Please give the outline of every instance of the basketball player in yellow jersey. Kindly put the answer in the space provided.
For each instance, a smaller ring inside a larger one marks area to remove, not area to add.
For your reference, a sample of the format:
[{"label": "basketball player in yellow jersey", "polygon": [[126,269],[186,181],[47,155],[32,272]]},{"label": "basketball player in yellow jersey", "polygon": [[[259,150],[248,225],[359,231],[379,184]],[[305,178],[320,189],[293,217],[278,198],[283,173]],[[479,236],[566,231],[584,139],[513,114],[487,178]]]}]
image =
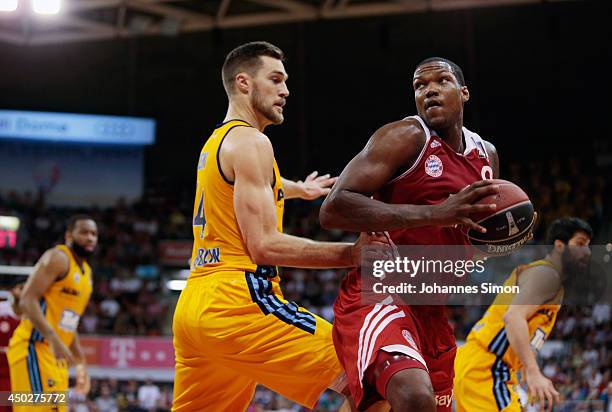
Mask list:
[{"label": "basketball player in yellow jersey", "polygon": [[552,410],[554,403],[559,403],[559,395],[551,381],[542,374],[536,360],[536,353],[541,347],[553,328],[563,297],[563,285],[572,277],[580,276],[586,273],[590,257],[589,243],[592,237],[592,228],[579,218],[563,218],[551,223],[548,239],[553,246],[545,258],[516,268],[506,281],[504,285],[518,285],[521,291],[516,295],[500,294],[468,335],[466,344],[459,348],[455,362],[455,375],[454,386],[457,412],[490,412],[494,411],[515,412],[522,411],[516,388],[518,384],[516,373],[522,368],[531,399],[539,400],[542,410]]},{"label": "basketball player in yellow jersey", "polygon": [[194,244],[190,276],[177,304],[173,325],[176,365],[173,411],[237,412],[246,410],[259,383],[311,409],[326,388],[340,390],[344,387],[342,370],[336,356],[331,335],[331,324],[296,304],[283,298],[277,266],[309,268],[334,268],[358,266],[361,246],[373,242],[386,243],[384,236],[362,235],[356,244],[318,242],[281,233],[285,198],[296,196],[296,183],[286,184],[278,170],[271,142],[263,132],[267,125],[283,123],[283,107],[288,96],[282,50],[266,42],[255,42],[240,46],[227,55],[222,71],[224,86],[229,98],[229,106],[225,121],[215,129],[201,151],[197,171],[197,186],[193,222]]},{"label": "basketball player in yellow jersey", "polygon": [[[12,336],[7,354],[10,370],[12,392],[45,393],[67,392],[68,388],[68,365],[74,365],[76,372],[76,390],[84,394],[89,391],[90,383],[77,332],[79,320],[87,305],[92,289],[92,274],[87,259],[94,251],[97,244],[98,235],[96,223],[89,217],[82,215],[70,217],[65,234],[65,244],[47,250],[37,262],[22,291],[18,306],[22,313],[22,320]],[[66,410],[66,403],[59,405],[48,404],[35,406],[14,404],[12,408],[16,411],[37,411]]]}]

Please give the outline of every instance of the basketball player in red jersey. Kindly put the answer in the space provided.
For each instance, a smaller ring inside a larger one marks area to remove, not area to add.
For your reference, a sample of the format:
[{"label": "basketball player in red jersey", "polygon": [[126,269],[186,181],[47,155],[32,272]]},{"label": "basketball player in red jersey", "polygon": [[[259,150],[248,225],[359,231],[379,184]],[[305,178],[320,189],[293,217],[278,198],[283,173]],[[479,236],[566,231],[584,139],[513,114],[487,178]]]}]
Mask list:
[{"label": "basketball player in red jersey", "polygon": [[[13,296],[13,302],[9,299],[0,301],[0,392],[7,393],[11,391],[10,372],[9,366],[6,354],[10,339],[20,322],[20,313],[16,303],[19,299],[23,288],[24,282],[18,282],[8,292]],[[10,405],[0,405],[0,412],[9,412],[13,410]]]},{"label": "basketball player in red jersey", "polygon": [[[413,84],[418,114],[386,125],[375,132],[364,148],[346,167],[321,208],[320,219],[323,227],[355,231],[389,231],[391,239],[398,245],[464,245],[467,241],[459,226],[486,231],[469,217],[475,213],[496,210],[496,205],[475,205],[479,199],[498,192],[499,187],[487,179],[498,178],[498,157],[494,146],[463,126],[463,107],[470,97],[461,69],[448,59],[435,57],[422,61],[414,71]],[[349,380],[349,387],[358,410],[363,410],[379,400],[386,399],[394,412],[407,411],[451,411],[454,360],[456,347],[453,331],[446,318],[443,306],[408,306],[396,302],[365,305],[361,303],[361,283],[359,271],[353,270],[343,280],[340,293],[334,306],[335,318],[333,337],[337,352]]]}]

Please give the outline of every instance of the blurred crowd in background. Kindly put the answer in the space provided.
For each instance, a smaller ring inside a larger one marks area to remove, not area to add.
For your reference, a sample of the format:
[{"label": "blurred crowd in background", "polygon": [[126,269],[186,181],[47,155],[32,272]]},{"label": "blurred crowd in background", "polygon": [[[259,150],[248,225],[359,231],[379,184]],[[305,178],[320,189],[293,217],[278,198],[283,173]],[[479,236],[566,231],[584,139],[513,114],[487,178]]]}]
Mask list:
[{"label": "blurred crowd in background", "polygon": [[115,379],[92,379],[90,395],[86,398],[81,396],[74,392],[69,392],[69,399],[73,412],[114,412],[123,411],[136,412],[169,411],[172,403],[172,383],[155,383],[150,380],[139,382],[135,380],[119,381]]},{"label": "blurred crowd in background", "polygon": [[[164,194],[164,190],[149,190],[141,201],[131,204],[120,200],[115,207],[79,209],[53,207],[46,204],[44,193],[0,193],[0,215],[18,216],[21,221],[18,247],[14,250],[0,250],[0,265],[33,265],[45,249],[61,242],[66,218],[75,213],[88,213],[98,222],[100,236],[98,250],[93,261],[95,280],[94,294],[80,324],[80,333],[91,334],[137,335],[170,335],[172,311],[179,293],[166,289],[165,284],[170,272],[158,261],[158,243],[164,239],[191,239],[192,193]],[[572,215],[581,217],[590,222],[596,232],[594,242],[609,242],[611,232],[610,195],[606,189],[605,170],[598,170],[594,163],[585,158],[572,158],[562,162],[557,160],[525,163],[511,162],[503,169],[502,176],[519,184],[528,193],[540,216],[533,243],[545,242],[545,228],[557,217]],[[551,338],[569,342],[565,350],[556,352],[543,360],[543,372],[555,382],[565,399],[577,402],[596,401],[595,408],[607,408],[612,391],[610,371],[612,366],[612,336],[609,305],[599,305],[594,307],[563,307]],[[94,380],[92,392],[87,399],[72,398],[76,411],[137,411],[168,410],[171,403],[171,385],[137,381]],[[333,321],[333,305],[344,270],[316,270],[287,269],[283,270],[282,285],[286,298],[297,302],[328,320]],[[351,241],[356,235],[337,231],[323,231],[318,224],[318,207],[321,201],[309,202],[297,200],[286,202],[285,232],[320,240]],[[484,307],[448,307],[449,318],[455,329],[457,338],[462,340],[483,313]],[[263,388],[258,389],[249,411],[276,410],[302,410],[298,406]],[[334,394],[326,393],[317,408],[321,411],[337,410],[341,398]]]}]

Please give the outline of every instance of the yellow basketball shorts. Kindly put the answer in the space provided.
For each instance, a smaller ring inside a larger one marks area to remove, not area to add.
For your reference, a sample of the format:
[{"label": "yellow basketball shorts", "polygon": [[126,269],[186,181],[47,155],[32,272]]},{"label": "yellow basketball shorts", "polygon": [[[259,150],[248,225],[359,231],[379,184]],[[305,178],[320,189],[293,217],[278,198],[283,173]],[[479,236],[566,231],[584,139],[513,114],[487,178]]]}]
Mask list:
[{"label": "yellow basketball shorts", "polygon": [[211,275],[189,279],[180,297],[175,310],[173,326],[176,361],[173,411],[243,411],[249,405],[257,384],[261,384],[304,406],[312,408],[322,393],[343,373],[335,352],[331,334],[332,328],[330,323],[283,298],[278,282],[250,272],[220,272]]},{"label": "yellow basketball shorts", "polygon": [[21,347],[10,348],[7,354],[10,370],[11,392],[34,393],[62,393],[63,402],[56,404],[47,403],[38,405],[25,405],[13,404],[13,412],[21,412],[66,411],[68,384],[68,367],[65,361],[57,361],[49,346],[43,342],[26,342],[27,347],[27,356],[12,356],[16,353],[24,353]]},{"label": "yellow basketball shorts", "polygon": [[455,360],[455,370],[454,387],[456,406],[456,412],[492,412],[496,411],[511,412],[521,412],[521,407],[519,397],[514,388],[517,384],[516,373],[510,370],[504,361],[476,342],[469,342],[458,348]]}]

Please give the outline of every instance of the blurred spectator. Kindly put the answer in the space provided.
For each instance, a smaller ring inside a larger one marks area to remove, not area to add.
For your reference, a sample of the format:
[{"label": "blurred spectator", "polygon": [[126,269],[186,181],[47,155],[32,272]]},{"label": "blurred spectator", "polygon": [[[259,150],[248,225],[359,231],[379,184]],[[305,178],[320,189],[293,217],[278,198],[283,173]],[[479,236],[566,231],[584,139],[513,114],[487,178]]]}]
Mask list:
[{"label": "blurred spectator", "polygon": [[119,303],[114,299],[112,295],[110,295],[103,300],[99,303],[100,312],[104,317],[111,318],[115,318],[118,313],[120,309]]},{"label": "blurred spectator", "polygon": [[108,383],[105,382],[100,385],[100,394],[95,400],[95,404],[98,412],[118,412],[118,404],[116,399],[113,395],[110,387]]},{"label": "blurred spectator", "polygon": [[86,396],[71,389],[68,394],[69,403],[70,405],[70,409],[75,412],[89,412],[91,408],[91,403]]},{"label": "blurred spectator", "polygon": [[81,319],[79,326],[80,332],[87,334],[91,334],[95,333],[98,329],[98,317],[96,313],[96,306],[94,302],[90,301],[87,306],[86,310]]},{"label": "blurred spectator", "polygon": [[594,306],[592,315],[594,320],[597,325],[601,325],[610,321],[610,304],[598,304]]},{"label": "blurred spectator", "polygon": [[136,412],[140,412],[140,408],[138,402],[138,383],[134,380],[129,380],[123,388],[122,393],[118,396],[122,396],[123,400],[122,410],[132,411]]},{"label": "blurred spectator", "polygon": [[154,385],[151,379],[147,379],[144,385],[140,386],[138,390],[138,401],[140,408],[148,412],[155,411],[158,406],[158,403],[161,399],[161,394],[160,390],[158,386]]}]

